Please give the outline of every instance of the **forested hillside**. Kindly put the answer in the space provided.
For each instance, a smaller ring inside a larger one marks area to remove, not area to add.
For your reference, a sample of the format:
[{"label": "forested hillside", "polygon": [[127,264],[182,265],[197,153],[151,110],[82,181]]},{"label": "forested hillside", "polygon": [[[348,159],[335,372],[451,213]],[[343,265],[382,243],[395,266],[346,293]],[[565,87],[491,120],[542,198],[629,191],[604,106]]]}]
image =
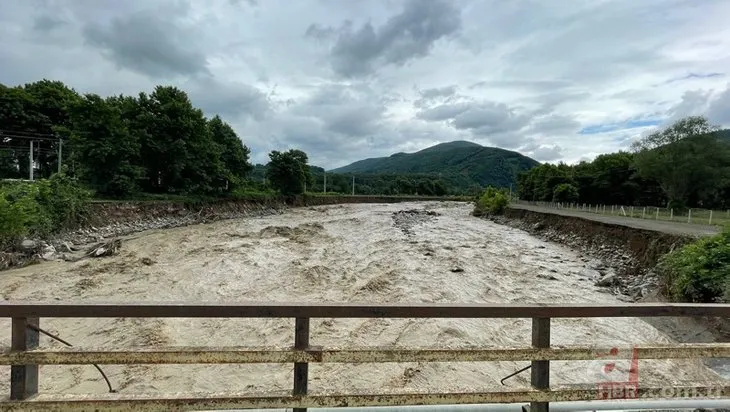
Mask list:
[{"label": "forested hillside", "polygon": [[249,151],[230,126],[217,116],[207,119],[201,110],[193,106],[186,93],[174,87],[158,86],[151,94],[141,93],[136,96],[116,96],[104,98],[93,94],[81,95],[61,82],[44,80],[18,87],[0,86],[0,178],[28,178],[30,146],[32,140],[36,179],[47,177],[58,170],[59,154],[69,175],[79,179],[102,196],[124,197],[138,192],[215,194],[230,191],[243,182],[251,167],[248,161]]},{"label": "forested hillside", "polygon": [[519,173],[539,165],[537,161],[516,152],[492,147],[484,147],[475,143],[463,141],[457,141],[436,145],[414,153],[398,153],[388,157],[365,159],[331,171],[335,173],[431,175],[437,176],[451,186],[466,190],[470,187],[481,186],[509,187],[516,183],[516,178]]}]

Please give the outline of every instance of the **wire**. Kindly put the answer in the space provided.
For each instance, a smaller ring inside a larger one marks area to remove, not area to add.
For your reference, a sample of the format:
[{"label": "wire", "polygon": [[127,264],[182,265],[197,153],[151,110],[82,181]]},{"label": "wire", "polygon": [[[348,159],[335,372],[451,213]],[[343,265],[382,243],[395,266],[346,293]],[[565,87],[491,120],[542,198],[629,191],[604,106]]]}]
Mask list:
[{"label": "wire", "polygon": [[29,132],[25,131],[20,131],[4,129],[0,129],[0,134],[10,134],[25,135],[39,137],[46,136],[51,137],[55,137],[55,135],[50,133]]},{"label": "wire", "polygon": [[528,366],[523,368],[501,379],[500,382],[503,386],[504,385],[504,381],[525,371],[531,368],[532,364]]},{"label": "wire", "polygon": [[[36,325],[32,324],[28,324],[27,327],[30,329],[43,334],[69,347],[73,347],[73,345],[58,336],[46,331],[42,329]],[[106,375],[100,367],[96,364],[92,364],[100,373],[106,382],[110,393],[116,393],[112,386],[110,381]]]}]

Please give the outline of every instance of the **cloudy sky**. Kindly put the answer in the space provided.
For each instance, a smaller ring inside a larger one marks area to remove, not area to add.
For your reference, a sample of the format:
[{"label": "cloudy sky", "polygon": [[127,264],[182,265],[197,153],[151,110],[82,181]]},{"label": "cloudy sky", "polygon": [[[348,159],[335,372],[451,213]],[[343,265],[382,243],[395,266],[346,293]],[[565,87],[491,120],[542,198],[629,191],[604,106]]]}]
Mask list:
[{"label": "cloudy sky", "polygon": [[300,148],[309,154],[312,163],[334,168],[362,158],[415,151],[440,142],[464,140],[515,150],[543,161],[575,161],[627,147],[632,138],[687,114],[705,114],[716,124],[730,126],[730,1],[724,0],[124,0],[0,0],[0,83],[14,85],[45,78],[63,81],[80,92],[105,95],[151,91],[156,84],[173,84],[187,91],[194,103],[209,114],[219,114],[232,125],[253,152],[253,161],[264,162],[270,149]]}]

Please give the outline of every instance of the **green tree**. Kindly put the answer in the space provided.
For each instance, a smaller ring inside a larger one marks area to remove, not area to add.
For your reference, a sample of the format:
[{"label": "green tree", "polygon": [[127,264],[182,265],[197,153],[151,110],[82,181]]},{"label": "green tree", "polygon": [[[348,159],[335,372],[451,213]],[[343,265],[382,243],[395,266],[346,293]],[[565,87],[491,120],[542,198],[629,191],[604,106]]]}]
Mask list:
[{"label": "green tree", "polygon": [[489,186],[481,195],[476,202],[473,214],[474,216],[493,215],[499,215],[503,214],[509,203],[509,197],[508,192],[504,189],[499,189]]},{"label": "green tree", "polygon": [[137,192],[139,179],[143,176],[144,169],[140,165],[140,145],[136,136],[130,133],[122,116],[122,106],[124,102],[118,98],[103,99],[97,95],[90,94],[85,96],[72,111],[74,159],[79,161],[78,175],[94,189],[105,196],[122,197]]},{"label": "green tree", "polygon": [[[27,84],[23,88],[30,98],[31,106],[28,111],[33,120],[32,125],[22,131],[46,134],[50,137],[57,137],[68,139],[71,133],[71,124],[70,113],[73,107],[80,101],[81,97],[76,91],[59,81],[43,80]],[[37,177],[48,177],[58,170],[58,139],[35,141],[36,151],[34,158],[38,168]]]},{"label": "green tree", "polygon": [[656,180],[667,197],[670,208],[685,208],[692,191],[701,188],[714,186],[727,173],[728,145],[711,133],[718,128],[710,124],[706,118],[699,116],[692,116],[679,120],[663,130],[652,133],[634,144],[635,154],[635,164],[638,172],[643,177]]},{"label": "green tree", "polygon": [[221,158],[222,148],[212,138],[202,111],[193,107],[186,93],[174,87],[158,86],[149,97],[142,93],[138,99],[139,109],[136,132],[141,135],[142,163],[147,173],[146,187],[149,191],[175,193],[207,193],[222,189],[227,174]]},{"label": "green tree", "polygon": [[304,186],[309,177],[308,156],[302,151],[293,149],[285,152],[273,151],[269,154],[270,160],[267,169],[267,177],[273,187],[285,196],[296,195],[304,192]]},{"label": "green tree", "polygon": [[569,203],[576,202],[579,200],[579,196],[578,189],[574,185],[566,183],[561,183],[554,188],[553,198],[552,201],[555,202],[562,202]]},{"label": "green tree", "polygon": [[245,180],[248,174],[253,168],[249,162],[250,148],[246,147],[231,126],[224,122],[218,115],[209,120],[207,125],[212,139],[219,147],[221,151],[221,158],[230,190],[239,185]]}]

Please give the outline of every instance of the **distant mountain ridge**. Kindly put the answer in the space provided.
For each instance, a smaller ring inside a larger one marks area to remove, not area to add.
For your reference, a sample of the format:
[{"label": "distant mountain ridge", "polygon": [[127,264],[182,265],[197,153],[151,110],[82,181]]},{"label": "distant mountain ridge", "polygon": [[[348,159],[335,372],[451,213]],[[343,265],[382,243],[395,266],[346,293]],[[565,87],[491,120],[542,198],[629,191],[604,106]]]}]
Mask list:
[{"label": "distant mountain ridge", "polygon": [[332,173],[395,174],[409,174],[436,175],[451,183],[462,187],[475,185],[486,186],[508,187],[515,184],[518,173],[539,165],[538,161],[516,152],[494,147],[486,147],[469,141],[453,141],[432,146],[414,153],[397,153],[387,157],[371,158],[357,161],[349,165],[331,170]]}]

